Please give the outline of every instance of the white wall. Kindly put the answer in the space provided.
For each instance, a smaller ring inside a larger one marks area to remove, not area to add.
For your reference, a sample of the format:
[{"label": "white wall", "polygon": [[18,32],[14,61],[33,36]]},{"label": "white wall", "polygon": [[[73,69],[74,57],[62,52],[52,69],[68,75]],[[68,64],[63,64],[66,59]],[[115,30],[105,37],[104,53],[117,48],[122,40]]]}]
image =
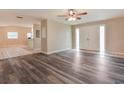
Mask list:
[{"label": "white wall", "polygon": [[72,40],[71,35],[71,27],[68,25],[60,23],[54,21],[48,20],[47,23],[47,52],[50,53],[51,53],[64,50],[71,49],[71,44],[72,46],[71,42],[71,38]]}]

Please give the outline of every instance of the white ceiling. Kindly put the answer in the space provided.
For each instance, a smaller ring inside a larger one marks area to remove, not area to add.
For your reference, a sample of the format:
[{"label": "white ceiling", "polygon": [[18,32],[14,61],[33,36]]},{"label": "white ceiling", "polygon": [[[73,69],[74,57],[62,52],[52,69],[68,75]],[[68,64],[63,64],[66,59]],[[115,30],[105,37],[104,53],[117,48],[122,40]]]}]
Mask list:
[{"label": "white ceiling", "polygon": [[[13,26],[17,25],[20,26],[32,26],[32,24],[40,23],[40,19],[43,18],[47,18],[51,20],[54,20],[59,22],[64,23],[71,25],[83,23],[96,21],[109,19],[113,18],[120,17],[124,16],[124,10],[122,9],[119,10],[115,9],[104,10],[100,9],[95,10],[93,9],[88,9],[90,10],[84,9],[78,9],[77,12],[88,12],[88,14],[84,16],[82,16],[82,20],[78,21],[70,21],[72,22],[67,21],[63,18],[57,17],[57,15],[62,15],[67,13],[67,9],[21,9],[17,10],[19,9],[15,9],[13,10],[0,10],[0,26],[10,25]],[[25,17],[21,20],[22,19],[17,19],[16,16],[21,16]]]}]

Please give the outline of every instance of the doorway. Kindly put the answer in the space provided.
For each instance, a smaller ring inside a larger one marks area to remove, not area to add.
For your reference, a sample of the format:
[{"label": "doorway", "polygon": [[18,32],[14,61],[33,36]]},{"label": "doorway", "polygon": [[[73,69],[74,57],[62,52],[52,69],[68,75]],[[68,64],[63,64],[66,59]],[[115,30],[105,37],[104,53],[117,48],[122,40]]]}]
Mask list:
[{"label": "doorway", "polygon": [[101,26],[95,25],[94,26],[90,26],[80,27],[76,29],[76,48],[86,50],[99,51],[100,53],[104,53],[105,51],[105,25],[99,25]]}]

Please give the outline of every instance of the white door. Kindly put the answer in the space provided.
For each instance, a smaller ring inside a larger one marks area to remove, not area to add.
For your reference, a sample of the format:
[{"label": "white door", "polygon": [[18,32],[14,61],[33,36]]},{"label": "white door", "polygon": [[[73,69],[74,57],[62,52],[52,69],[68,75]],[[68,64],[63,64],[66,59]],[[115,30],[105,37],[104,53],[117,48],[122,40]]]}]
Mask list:
[{"label": "white door", "polygon": [[79,35],[80,38],[79,40],[80,42],[79,41],[80,49],[88,49],[89,47],[89,37],[88,39],[89,35],[89,31],[84,28],[79,30],[79,34],[80,36]]},{"label": "white door", "polygon": [[88,26],[79,28],[80,29],[79,34],[80,32],[80,49],[93,50],[99,50],[99,39],[100,41],[99,34],[99,26]]},{"label": "white door", "polygon": [[100,47],[99,41],[100,43],[100,34],[99,27],[98,26],[95,26],[91,27],[91,28],[89,32],[89,50],[94,50],[99,51],[99,45]]}]

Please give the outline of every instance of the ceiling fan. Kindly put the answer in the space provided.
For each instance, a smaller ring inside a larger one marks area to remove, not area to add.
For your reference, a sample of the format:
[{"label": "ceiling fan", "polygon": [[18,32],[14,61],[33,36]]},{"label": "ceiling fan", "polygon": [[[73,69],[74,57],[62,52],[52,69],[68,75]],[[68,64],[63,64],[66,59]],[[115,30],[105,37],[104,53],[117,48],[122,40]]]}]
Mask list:
[{"label": "ceiling fan", "polygon": [[87,12],[76,13],[78,12],[74,9],[68,9],[68,13],[65,15],[58,15],[58,17],[65,17],[65,20],[70,21],[74,21],[83,19],[81,17],[81,16],[86,15],[87,15]]}]

